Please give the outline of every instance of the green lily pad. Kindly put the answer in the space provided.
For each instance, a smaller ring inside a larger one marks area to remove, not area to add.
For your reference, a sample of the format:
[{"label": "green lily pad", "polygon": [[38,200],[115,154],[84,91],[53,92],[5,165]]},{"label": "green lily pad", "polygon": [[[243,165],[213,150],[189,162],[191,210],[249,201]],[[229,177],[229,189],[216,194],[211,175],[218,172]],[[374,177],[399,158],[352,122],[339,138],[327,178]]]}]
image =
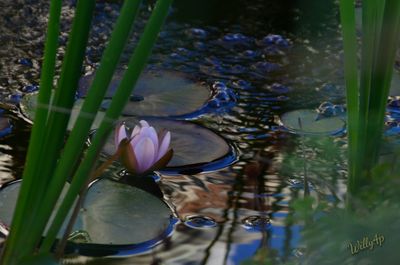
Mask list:
[{"label": "green lily pad", "polygon": [[19,104],[22,114],[26,117],[31,121],[33,121],[35,113],[36,106],[37,104],[38,92],[32,92],[34,93],[29,93],[24,95],[21,100]]},{"label": "green lily pad", "polygon": [[[176,72],[166,71],[154,73],[152,72],[145,73],[140,77],[129,102],[128,102],[123,111],[123,115],[130,116],[180,116],[192,113],[202,108],[211,96],[211,90],[205,85],[191,80],[182,74]],[[117,73],[111,82],[105,98],[111,98],[117,89],[122,77],[122,73]],[[93,79],[93,74],[82,78],[80,82],[80,86],[79,91],[81,96],[85,96]],[[105,99],[102,106],[106,108],[110,100]]]},{"label": "green lily pad", "polygon": [[[35,93],[31,93],[24,95],[24,96],[19,104],[20,104],[21,111],[25,117],[27,117],[32,122],[34,118],[36,105],[38,96],[38,92],[33,92]],[[71,115],[70,120],[68,126],[68,130],[72,130],[74,124],[78,117],[79,113],[84,101],[83,99],[80,99],[76,100],[73,107],[71,111]],[[98,128],[105,114],[105,112],[99,111],[96,116],[91,128],[93,129]]]},{"label": "green lily pad", "polygon": [[344,120],[339,117],[321,117],[317,111],[309,109],[302,109],[284,113],[280,118],[279,123],[289,130],[289,131],[297,134],[320,135],[333,135],[343,131],[346,124]]},{"label": "green lily pad", "polygon": [[7,236],[9,230],[5,227],[9,227],[11,223],[13,214],[17,199],[20,187],[20,182],[15,182],[15,184],[8,185],[2,188],[0,194],[0,221],[2,225],[0,227],[0,232]]},{"label": "green lily pad", "polygon": [[[138,188],[106,179],[102,179],[93,183],[88,190],[86,198],[73,229],[70,238],[71,242],[79,243],[76,249],[88,247],[88,249],[96,250],[96,243],[100,249],[104,249],[104,245],[125,245],[134,245],[150,241],[156,239],[161,240],[166,231],[171,229],[172,212],[168,206],[161,200],[157,197],[145,191]],[[0,193],[0,232],[7,235],[9,226],[11,222],[19,190],[21,185],[21,181],[15,181],[1,188]],[[60,232],[59,236],[63,235],[64,227]],[[149,243],[145,245],[149,248]]]},{"label": "green lily pad", "polygon": [[[218,160],[227,155],[231,152],[231,148],[224,139],[210,130],[199,125],[190,122],[165,119],[150,118],[145,120],[159,132],[163,129],[165,129],[171,132],[171,142],[170,146],[174,151],[174,155],[166,168],[177,167],[188,167],[192,165],[206,164]],[[114,135],[111,135],[105,145],[103,150],[107,155],[111,155],[115,153]],[[132,128],[140,122],[135,118],[127,118],[121,120],[128,128]]]},{"label": "green lily pad", "polygon": [[[77,119],[81,109],[84,102],[84,100],[82,99],[78,99],[75,103],[71,112],[71,114],[68,126],[68,130],[72,130],[75,123]],[[99,111],[96,115],[91,127],[92,130],[97,129],[100,125],[102,120],[105,115],[105,112],[101,111]]]},{"label": "green lily pad", "polygon": [[[7,184],[0,189],[0,232],[5,235],[8,235],[8,228],[11,224],[12,218],[18,197],[19,192],[21,185],[21,180],[16,180],[18,181],[13,181]],[[58,236],[60,239],[63,235],[63,231],[67,225],[67,222],[65,222]],[[64,195],[69,184],[66,184],[65,188],[64,188],[62,196]],[[60,200],[56,206],[57,210],[60,204]],[[69,215],[70,217],[72,210]],[[51,218],[55,217],[53,215]]]},{"label": "green lily pad", "polygon": [[81,211],[79,218],[82,225],[78,229],[86,232],[90,239],[90,243],[101,244],[126,245],[148,241],[157,237],[169,227],[172,213],[168,206],[158,198],[153,195],[135,187],[130,186],[106,179],[103,179],[96,182],[90,187],[83,207],[85,211]]}]

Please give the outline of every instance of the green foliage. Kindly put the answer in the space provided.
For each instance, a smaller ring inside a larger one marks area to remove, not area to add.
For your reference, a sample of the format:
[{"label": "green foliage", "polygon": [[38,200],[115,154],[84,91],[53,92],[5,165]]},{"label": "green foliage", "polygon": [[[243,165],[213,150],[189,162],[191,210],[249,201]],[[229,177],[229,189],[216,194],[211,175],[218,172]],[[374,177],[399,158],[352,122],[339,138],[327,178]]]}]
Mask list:
[{"label": "green foliage", "polygon": [[51,254],[40,254],[38,255],[30,256],[26,258],[23,259],[19,265],[57,265],[61,263],[57,262]]},{"label": "green foliage", "polygon": [[309,183],[314,187],[316,192],[321,195],[328,194],[336,194],[337,188],[336,189],[337,180],[345,177],[338,172],[345,172],[346,164],[346,153],[343,139],[334,137],[318,136],[314,136],[310,137],[298,137],[285,153],[283,157],[282,166],[280,169],[280,175],[286,178],[291,179],[304,180],[304,176],[306,176]]},{"label": "green foliage", "polygon": [[44,264],[53,264],[48,254],[54,242],[61,225],[80,192],[86,188],[92,170],[95,166],[97,156],[104,142],[127,101],[138,78],[147,61],[162,25],[168,13],[172,0],[159,0],[129,63],[127,70],[91,146],[78,167],[79,160],[92,123],[101,103],[128,37],[141,0],[125,1],[111,38],[103,55],[102,61],[74,128],[68,137],[67,128],[79,78],[81,74],[82,64],[96,0],[77,0],[77,6],[59,81],[52,100],[50,101],[54,73],[62,0],[52,0],[51,3],[45,54],[37,106],[19,200],[14,215],[10,233],[1,258],[1,264],[11,265],[20,263],[23,257],[32,256],[38,246],[48,221],[66,180],[74,176],[69,189],[48,232],[44,238],[40,251],[44,256],[35,256],[30,264],[43,264],[38,260],[43,260]]},{"label": "green foliage", "polygon": [[[397,250],[400,237],[397,231],[400,226],[400,194],[397,188],[399,184],[398,173],[392,171],[393,167],[388,164],[380,164],[372,170],[373,174],[372,182],[370,186],[362,188],[358,197],[354,197],[353,201],[356,206],[352,212],[347,209],[332,208],[325,203],[309,197],[296,200],[291,204],[294,213],[293,218],[287,221],[291,224],[296,223],[305,224],[302,233],[302,239],[300,245],[305,249],[304,256],[298,259],[291,259],[296,264],[396,264],[396,260],[400,259],[400,254]],[[359,240],[361,246],[368,244],[362,242],[374,242],[376,236],[384,239],[382,244],[374,243],[357,250]]]},{"label": "green foliage", "polygon": [[370,181],[372,168],[378,163],[386,105],[391,81],[396,50],[398,46],[400,31],[400,2],[396,0],[379,1],[375,0],[362,0],[362,42],[360,75],[358,71],[357,57],[358,51],[356,33],[355,8],[353,1],[341,0],[340,5],[343,35],[345,66],[345,73],[347,96],[348,122],[349,152],[349,178],[348,187],[350,192],[354,194],[364,185]]}]

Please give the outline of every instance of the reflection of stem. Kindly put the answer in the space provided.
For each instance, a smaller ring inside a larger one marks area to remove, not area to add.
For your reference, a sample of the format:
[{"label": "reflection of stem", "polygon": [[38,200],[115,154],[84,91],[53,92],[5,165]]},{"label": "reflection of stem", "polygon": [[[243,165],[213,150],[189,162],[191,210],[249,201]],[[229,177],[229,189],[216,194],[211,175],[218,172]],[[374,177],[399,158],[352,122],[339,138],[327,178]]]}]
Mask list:
[{"label": "reflection of stem", "polygon": [[[223,224],[222,223],[219,227],[215,237],[210,243],[206,249],[205,250],[205,256],[201,263],[201,265],[205,265],[207,262],[210,255],[210,251],[215,244],[219,239],[222,234],[223,230],[224,232],[225,225]],[[224,212],[223,218],[227,219],[229,211],[229,208],[227,208]]]},{"label": "reflection of stem", "polygon": [[[294,225],[294,220],[293,222],[294,215],[294,211],[293,207],[288,207],[288,212],[287,217],[285,223],[285,237],[283,249],[284,253],[283,256],[283,260],[284,262],[288,259],[291,254],[291,243],[293,234],[291,229]],[[297,200],[299,191],[297,188],[293,193],[292,200],[290,203],[291,205],[294,200]]]},{"label": "reflection of stem", "polygon": [[[256,161],[258,168],[259,166],[259,171],[257,175],[253,176],[255,180],[255,186],[253,190],[254,196],[254,210],[260,213],[260,216],[265,217],[267,216],[265,209],[265,202],[264,198],[258,195],[265,194],[264,179],[264,173],[267,168],[267,162],[266,164],[258,154],[255,156],[257,157]],[[227,249],[226,253],[224,257],[224,263],[222,264],[227,264],[229,252],[230,252],[232,242],[233,234],[235,231],[235,224],[237,223],[238,215],[238,210],[239,200],[244,188],[245,184],[243,182],[239,189],[238,194],[234,203],[233,214],[234,214],[231,227],[228,232],[227,241]],[[258,249],[260,249],[267,246],[268,240],[268,234],[265,228],[269,224],[263,223],[261,228],[262,238]]]},{"label": "reflection of stem", "polygon": [[[234,204],[234,215],[237,216],[237,209],[238,199],[243,191],[243,174],[238,174],[238,176],[235,180],[235,184],[232,189],[232,194],[235,194],[235,191],[237,191],[237,195],[236,200],[234,200],[229,197],[228,198],[227,208],[224,211],[223,217],[225,221],[228,220],[229,211]],[[201,261],[201,265],[205,265],[207,262],[210,255],[210,251],[212,248],[218,241],[222,234],[224,230],[225,226],[223,223],[222,225],[220,225],[217,233],[215,237],[211,242],[207,248],[205,250],[205,256],[202,262]],[[226,260],[229,253],[232,236],[228,236],[227,245],[228,245],[226,254],[224,258],[224,265],[226,262]],[[231,234],[234,230],[234,223],[232,220],[232,225],[229,234]]]},{"label": "reflection of stem", "polygon": [[[305,143],[304,134],[301,134],[301,145],[303,160],[304,178],[304,196],[308,196],[310,194],[308,182],[307,164],[305,148]],[[301,131],[302,131],[302,124],[301,119],[302,118],[298,117],[298,124]]]},{"label": "reflection of stem", "polygon": [[78,199],[76,203],[72,214],[62,238],[57,247],[55,254],[57,259],[60,259],[64,254],[64,250],[66,246],[67,242],[80,211],[87,193],[88,188],[89,184],[100,176],[112,163],[114,161],[118,159],[120,155],[120,148],[116,153],[108,159],[99,167],[94,171],[92,172],[91,176],[83,187],[78,196]]}]

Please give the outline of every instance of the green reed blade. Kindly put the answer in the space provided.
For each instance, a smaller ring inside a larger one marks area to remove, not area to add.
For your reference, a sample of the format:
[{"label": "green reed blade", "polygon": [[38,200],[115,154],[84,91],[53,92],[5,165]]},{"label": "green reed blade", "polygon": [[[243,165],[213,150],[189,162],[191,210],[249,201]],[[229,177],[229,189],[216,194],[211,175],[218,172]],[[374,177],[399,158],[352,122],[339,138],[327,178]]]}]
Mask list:
[{"label": "green reed blade", "polygon": [[60,31],[60,20],[62,0],[52,0],[50,3],[50,12],[45,45],[44,58],[41,72],[40,87],[38,98],[38,107],[35,113],[35,122],[32,129],[27,156],[20,193],[12,221],[11,230],[6,242],[2,255],[1,264],[12,264],[11,258],[16,257],[20,251],[17,246],[19,241],[16,239],[22,235],[19,232],[24,224],[24,215],[26,211],[27,205],[33,192],[32,187],[34,182],[39,182],[35,176],[34,173],[39,165],[39,153],[44,141],[45,126],[48,113],[48,109],[39,106],[46,106],[50,103],[51,92],[55,70],[56,56],[57,52],[59,29]]},{"label": "green reed blade", "polygon": [[356,23],[354,2],[347,0],[340,0],[340,11],[343,36],[344,54],[344,68],[346,88],[347,110],[347,119],[349,150],[349,187],[352,187],[356,185],[354,176],[357,176],[357,166],[356,162],[357,152],[357,133],[359,114],[358,115],[359,110],[358,75],[357,52]]},{"label": "green reed blade", "polygon": [[[70,115],[70,111],[62,111],[72,109],[80,76],[82,72],[82,66],[89,34],[93,12],[95,7],[96,0],[82,0],[78,1],[69,41],[63,63],[60,79],[56,90],[48,118],[47,129],[45,136],[46,138],[46,143],[40,156],[47,157],[59,157],[61,149],[63,147]],[[53,159],[52,163],[47,162],[40,167],[40,174],[49,180],[54,170],[57,161]],[[49,182],[44,185],[40,185],[41,189],[46,190]]]},{"label": "green reed blade", "polygon": [[[363,6],[361,70],[360,75],[360,88],[356,87],[355,77],[357,73],[357,50],[350,45],[346,45],[346,39],[354,41],[355,35],[348,33],[355,30],[355,25],[346,20],[354,15],[354,2],[343,0],[340,3],[344,40],[345,60],[354,62],[352,66],[347,69],[345,64],[347,95],[349,142],[349,176],[348,189],[351,194],[356,193],[359,188],[368,183],[370,172],[378,161],[384,118],[392,73],[396,49],[398,44],[400,31],[400,0],[363,0]],[[353,92],[358,90],[360,101],[356,102],[357,95]],[[353,110],[358,110],[358,114],[352,114]]]},{"label": "green reed blade", "polygon": [[[81,73],[81,69],[90,27],[92,14],[95,6],[95,0],[82,0],[77,2],[76,14],[74,20],[58,86],[49,111],[47,122],[42,133],[45,140],[39,142],[44,145],[39,149],[35,155],[42,159],[46,159],[46,163],[40,163],[33,169],[31,174],[35,179],[30,186],[33,192],[29,200],[29,210],[27,204],[23,211],[23,219],[24,225],[17,230],[19,237],[15,241],[15,247],[19,245],[24,247],[17,254],[21,257],[33,252],[40,238],[26,237],[24,236],[35,229],[35,220],[37,211],[42,207],[42,201],[54,167],[59,156],[59,153],[63,145],[65,133],[69,118],[70,113],[61,113],[57,111],[60,109],[70,109],[72,106],[78,81]],[[44,107],[39,104],[39,108]]]},{"label": "green reed blade", "polygon": [[62,155],[58,163],[44,199],[42,206],[39,210],[35,222],[37,236],[41,236],[64,185],[65,182],[69,176],[73,175],[75,167],[82,153],[93,121],[100,106],[124,48],[126,42],[128,38],[140,5],[141,0],[134,0],[132,1],[125,1],[120,14],[116,23],[108,45],[105,50],[98,70],[97,71],[92,85],[85,100],[75,125],[69,136]]},{"label": "green reed blade", "polygon": [[146,63],[166,17],[172,0],[158,0],[151,16],[147,24],[140,40],[129,62],[128,68],[125,73],[109,107],[104,118],[84,159],[77,171],[69,189],[61,205],[41,246],[40,251],[43,252],[49,251],[62,224],[82,187],[86,183],[98,155],[102,147],[114,125],[114,121],[119,117]]},{"label": "green reed blade", "polygon": [[394,0],[386,0],[384,10],[383,21],[381,25],[381,30],[374,67],[374,74],[372,78],[371,93],[369,104],[369,116],[367,128],[368,136],[366,143],[368,156],[369,160],[367,164],[372,170],[371,165],[375,165],[378,161],[380,145],[381,141],[384,123],[384,118],[386,110],[387,100],[389,93],[396,51],[399,43],[400,25],[400,1]]},{"label": "green reed blade", "polygon": [[366,154],[366,142],[368,131],[369,109],[369,101],[371,93],[372,78],[374,73],[374,67],[377,55],[377,50],[379,43],[379,39],[383,15],[384,1],[368,0],[364,0],[362,10],[362,48],[360,81],[359,96],[359,111],[357,135],[357,139],[358,143],[357,148],[357,155],[355,158],[356,169],[357,175],[350,177],[356,183],[351,187],[359,187],[366,179],[366,175],[368,171],[365,166],[369,164]]},{"label": "green reed blade", "polygon": [[[63,147],[68,123],[71,112],[64,112],[58,110],[68,109],[72,108],[80,76],[91,24],[92,17],[95,6],[95,0],[81,0],[77,2],[76,11],[65,56],[63,63],[61,74],[51,107],[48,119],[45,144],[39,157],[54,157],[58,158]],[[45,182],[40,185],[36,188],[36,192],[41,195],[36,202],[32,205],[31,209],[35,214],[43,207],[44,201],[44,195],[48,189],[49,184],[52,177],[57,160],[53,159],[43,164],[40,168],[40,174]],[[25,242],[30,246],[36,246],[40,239],[41,234],[40,233],[37,238],[31,237]],[[36,225],[36,217],[32,220],[30,229],[39,233],[41,232],[41,225]]]}]

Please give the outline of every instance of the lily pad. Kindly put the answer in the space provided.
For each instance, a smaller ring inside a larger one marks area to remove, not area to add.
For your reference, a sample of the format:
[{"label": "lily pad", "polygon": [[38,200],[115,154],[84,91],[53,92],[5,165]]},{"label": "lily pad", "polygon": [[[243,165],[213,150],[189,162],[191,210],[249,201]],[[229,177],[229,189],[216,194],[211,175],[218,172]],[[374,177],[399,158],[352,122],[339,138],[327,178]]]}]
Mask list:
[{"label": "lily pad", "polygon": [[[68,130],[72,130],[75,123],[77,119],[81,109],[84,102],[84,100],[82,99],[78,99],[75,103],[72,109],[70,118],[68,126]],[[99,111],[96,115],[91,127],[92,130],[97,129],[100,125],[102,120],[105,115],[105,112]],[[85,114],[88,115],[90,114]]]},{"label": "lily pad", "polygon": [[169,227],[172,213],[168,206],[158,198],[138,188],[112,181],[107,179],[103,179],[96,182],[91,186],[87,195],[83,208],[84,208],[79,217],[82,228],[80,229],[86,232],[90,239],[90,243],[101,244],[126,245],[148,241],[158,237],[164,231]]},{"label": "lily pad", "polygon": [[[123,184],[107,179],[102,179],[93,183],[89,189],[82,209],[79,214],[77,221],[73,229],[67,249],[67,253],[73,252],[83,255],[95,256],[114,255],[130,255],[146,251],[153,247],[172,233],[176,219],[172,217],[172,211],[161,199],[145,191],[129,185]],[[0,232],[7,235],[12,216],[15,206],[21,181],[15,181],[1,188],[0,193]],[[62,234],[64,229],[59,233]]]},{"label": "lily pad", "polygon": [[24,95],[21,100],[19,104],[22,114],[26,117],[31,121],[33,121],[34,118],[37,101],[38,96],[38,92],[33,92],[35,93],[29,93]]},{"label": "lily pad", "polygon": [[[207,167],[211,164],[217,168],[222,168],[234,160],[233,150],[224,139],[212,131],[199,125],[190,122],[165,119],[150,118],[152,119],[146,119],[150,125],[154,127],[158,132],[165,129],[171,132],[171,147],[174,151],[174,155],[168,165],[163,171],[177,171],[186,170],[207,171]],[[108,155],[113,155],[116,149],[114,142],[114,135],[111,135],[108,140],[103,150]],[[121,120],[128,128],[132,128],[139,123],[137,118],[127,118]]]},{"label": "lily pad", "polygon": [[309,109],[302,109],[284,113],[280,118],[279,123],[291,132],[296,134],[319,135],[334,135],[344,131],[346,123],[342,118],[338,117],[324,117],[320,115],[317,111]]},{"label": "lily pad", "polygon": [[[200,110],[211,97],[211,91],[206,85],[193,81],[180,73],[168,71],[154,73],[152,72],[145,73],[140,77],[131,97],[123,111],[123,115],[130,116],[183,116]],[[107,92],[105,101],[103,103],[103,108],[107,108],[110,100],[118,87],[122,77],[123,73],[117,73],[111,82]],[[92,81],[94,77],[92,74],[81,78],[80,82],[79,93],[81,97],[85,97]]]},{"label": "lily pad", "polygon": [[11,223],[19,191],[20,187],[20,182],[14,182],[13,184],[7,185],[3,187],[2,188],[0,194],[0,232],[5,235],[9,234],[8,233],[8,229]]},{"label": "lily pad", "polygon": [[[1,187],[0,192],[0,232],[4,235],[8,235],[8,229],[11,224],[12,218],[18,197],[18,196],[22,181],[21,180],[17,180],[8,183]],[[67,224],[66,221],[63,225],[62,231],[58,235],[58,237],[62,237],[64,228],[65,228]],[[64,188],[62,196],[65,194],[68,184]],[[60,202],[57,202],[56,208],[58,209]]]},{"label": "lily pad", "polygon": [[[20,103],[20,105],[21,111],[26,118],[32,122],[33,122],[38,95],[38,91],[33,93],[25,94]],[[68,126],[68,130],[72,130],[74,124],[77,119],[79,113],[84,101],[83,99],[80,99],[76,100],[73,107],[71,111],[71,115],[70,120]],[[97,114],[95,119],[92,125],[92,129],[98,128],[105,114],[104,112],[99,111]],[[0,138],[1,136],[1,131],[0,133]]]}]

